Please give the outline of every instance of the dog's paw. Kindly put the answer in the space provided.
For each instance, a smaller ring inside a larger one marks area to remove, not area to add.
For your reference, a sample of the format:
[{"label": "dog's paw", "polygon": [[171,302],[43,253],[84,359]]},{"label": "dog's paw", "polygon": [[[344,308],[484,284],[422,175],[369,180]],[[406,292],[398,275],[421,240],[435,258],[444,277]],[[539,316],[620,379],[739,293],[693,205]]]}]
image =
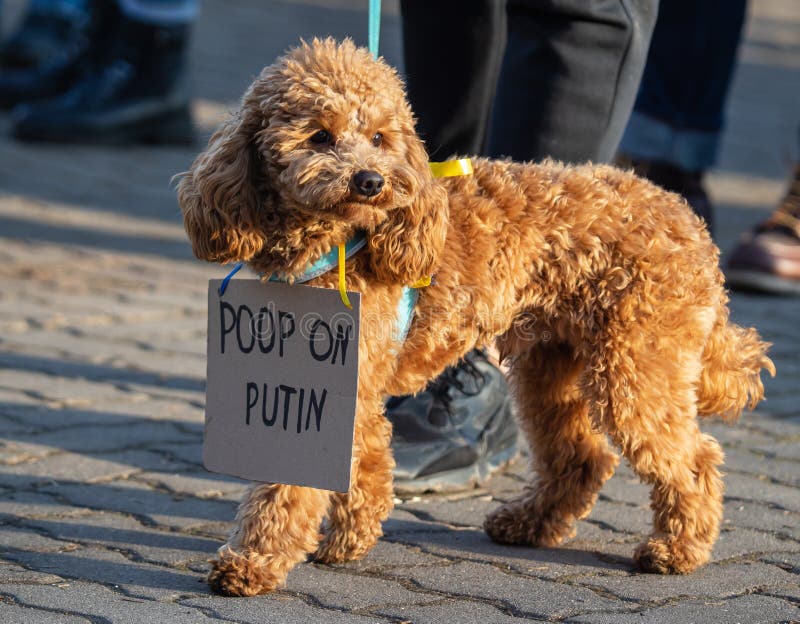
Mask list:
[{"label": "dog's paw", "polygon": [[286,575],[271,569],[269,565],[269,558],[258,554],[241,555],[231,550],[221,552],[219,558],[211,560],[212,569],[207,578],[210,589],[215,593],[228,596],[251,596],[269,593],[283,585]]},{"label": "dog's paw", "polygon": [[652,537],[638,547],[634,554],[634,562],[639,569],[645,572],[663,574],[688,574],[707,562],[710,555],[710,547],[698,544],[692,540],[680,539],[670,536]]},{"label": "dog's paw", "polygon": [[537,545],[531,542],[531,533],[527,519],[521,517],[521,507],[510,503],[500,507],[488,514],[484,522],[484,530],[492,540],[499,543],[521,545]]},{"label": "dog's paw", "polygon": [[493,541],[500,543],[518,545],[527,545],[535,547],[555,547],[574,534],[571,524],[554,518],[543,519],[537,517],[526,509],[525,505],[520,499],[505,504],[490,513],[484,521],[484,530]]},{"label": "dog's paw", "polygon": [[372,548],[377,541],[377,537],[370,537],[368,540],[365,536],[347,535],[343,535],[339,533],[329,533],[320,544],[317,550],[312,556],[313,560],[319,563],[331,564],[362,559]]}]

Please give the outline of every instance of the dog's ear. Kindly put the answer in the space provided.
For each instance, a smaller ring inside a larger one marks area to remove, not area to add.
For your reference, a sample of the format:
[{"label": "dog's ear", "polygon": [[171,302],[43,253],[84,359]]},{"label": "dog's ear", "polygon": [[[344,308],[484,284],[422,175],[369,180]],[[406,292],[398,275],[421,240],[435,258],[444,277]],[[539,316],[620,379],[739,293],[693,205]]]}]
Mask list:
[{"label": "dog's ear", "polygon": [[249,260],[264,247],[265,236],[260,223],[260,205],[263,200],[263,173],[259,166],[259,156],[253,143],[259,124],[256,111],[245,104],[241,110],[230,119],[212,136],[206,149],[196,158],[188,172],[182,174],[178,187],[179,204],[183,213],[185,228],[191,241],[194,253],[200,259],[222,263],[237,260]]},{"label": "dog's ear", "polygon": [[413,127],[413,122],[409,122],[408,127],[404,129],[408,170],[402,177],[411,198],[410,203],[406,206],[393,209],[386,220],[376,227],[369,237],[369,244],[372,269],[383,282],[411,285],[421,278],[429,276],[434,272],[446,238],[449,212],[446,189],[436,182],[430,171],[427,154]]}]

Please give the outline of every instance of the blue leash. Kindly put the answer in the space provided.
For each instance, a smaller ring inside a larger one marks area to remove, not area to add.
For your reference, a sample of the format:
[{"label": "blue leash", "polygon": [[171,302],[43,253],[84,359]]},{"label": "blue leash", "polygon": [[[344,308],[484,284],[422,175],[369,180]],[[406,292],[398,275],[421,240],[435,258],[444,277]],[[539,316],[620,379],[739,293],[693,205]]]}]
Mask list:
[{"label": "blue leash", "polygon": [[380,29],[381,7],[381,0],[369,0],[368,29],[368,47],[371,54],[376,58],[378,57]]}]

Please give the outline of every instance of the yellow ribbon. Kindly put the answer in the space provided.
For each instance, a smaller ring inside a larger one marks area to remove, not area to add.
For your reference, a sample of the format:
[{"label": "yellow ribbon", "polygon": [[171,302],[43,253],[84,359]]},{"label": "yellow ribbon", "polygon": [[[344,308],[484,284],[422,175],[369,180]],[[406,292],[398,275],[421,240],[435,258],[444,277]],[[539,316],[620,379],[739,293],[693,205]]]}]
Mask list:
[{"label": "yellow ribbon", "polygon": [[343,243],[338,245],[338,280],[339,290],[342,301],[346,307],[352,309],[352,306],[347,295],[346,287],[345,272],[346,257],[345,244]]},{"label": "yellow ribbon", "polygon": [[[471,159],[467,158],[441,162],[428,162],[432,175],[436,178],[461,176],[464,175],[470,175],[474,172]],[[352,309],[352,306],[347,295],[345,273],[346,256],[345,251],[345,243],[338,244],[338,282],[339,290],[342,301],[346,307]],[[422,288],[431,285],[431,276],[426,276],[419,279],[410,286],[413,288]]]},{"label": "yellow ribbon", "polygon": [[467,158],[441,162],[429,162],[429,166],[433,176],[437,178],[470,175],[474,172],[471,159]]}]

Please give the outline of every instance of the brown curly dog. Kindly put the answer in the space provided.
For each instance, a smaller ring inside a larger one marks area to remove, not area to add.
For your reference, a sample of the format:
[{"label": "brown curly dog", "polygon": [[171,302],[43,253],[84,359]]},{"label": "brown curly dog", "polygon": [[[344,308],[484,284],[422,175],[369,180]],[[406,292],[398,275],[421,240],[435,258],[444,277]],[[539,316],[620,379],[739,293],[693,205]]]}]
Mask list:
[{"label": "brown curly dog", "polygon": [[[680,197],[613,166],[474,160],[474,175],[434,179],[398,74],[349,41],[317,40],[293,49],[262,72],[243,97],[241,108],[215,135],[179,182],[179,197],[188,233],[198,258],[216,262],[246,261],[257,273],[299,276],[307,265],[360,230],[367,232],[368,244],[347,263],[347,287],[362,294],[362,326],[359,346],[360,368],[351,490],[346,495],[280,484],[255,484],[240,506],[235,531],[214,562],[208,581],[216,592],[233,595],[261,594],[282,586],[290,569],[310,553],[317,562],[339,562],[362,557],[374,546],[392,506],[391,428],[384,416],[383,397],[417,392],[476,345],[495,343],[509,365],[522,428],[531,446],[536,478],[519,497],[494,511],[485,521],[485,531],[497,542],[551,547],[572,536],[575,520],[586,516],[619,460],[607,442],[607,435],[643,480],[652,485],[653,533],[635,552],[635,563],[645,571],[686,574],[706,562],[718,534],[722,512],[721,447],[711,436],[701,433],[696,417],[717,414],[730,421],[763,397],[760,369],[775,370],[756,331],[730,324],[718,253],[703,224]],[[402,344],[389,340],[402,287],[431,274],[435,282],[421,291],[411,329]],[[335,289],[336,270],[310,283]]]}]

